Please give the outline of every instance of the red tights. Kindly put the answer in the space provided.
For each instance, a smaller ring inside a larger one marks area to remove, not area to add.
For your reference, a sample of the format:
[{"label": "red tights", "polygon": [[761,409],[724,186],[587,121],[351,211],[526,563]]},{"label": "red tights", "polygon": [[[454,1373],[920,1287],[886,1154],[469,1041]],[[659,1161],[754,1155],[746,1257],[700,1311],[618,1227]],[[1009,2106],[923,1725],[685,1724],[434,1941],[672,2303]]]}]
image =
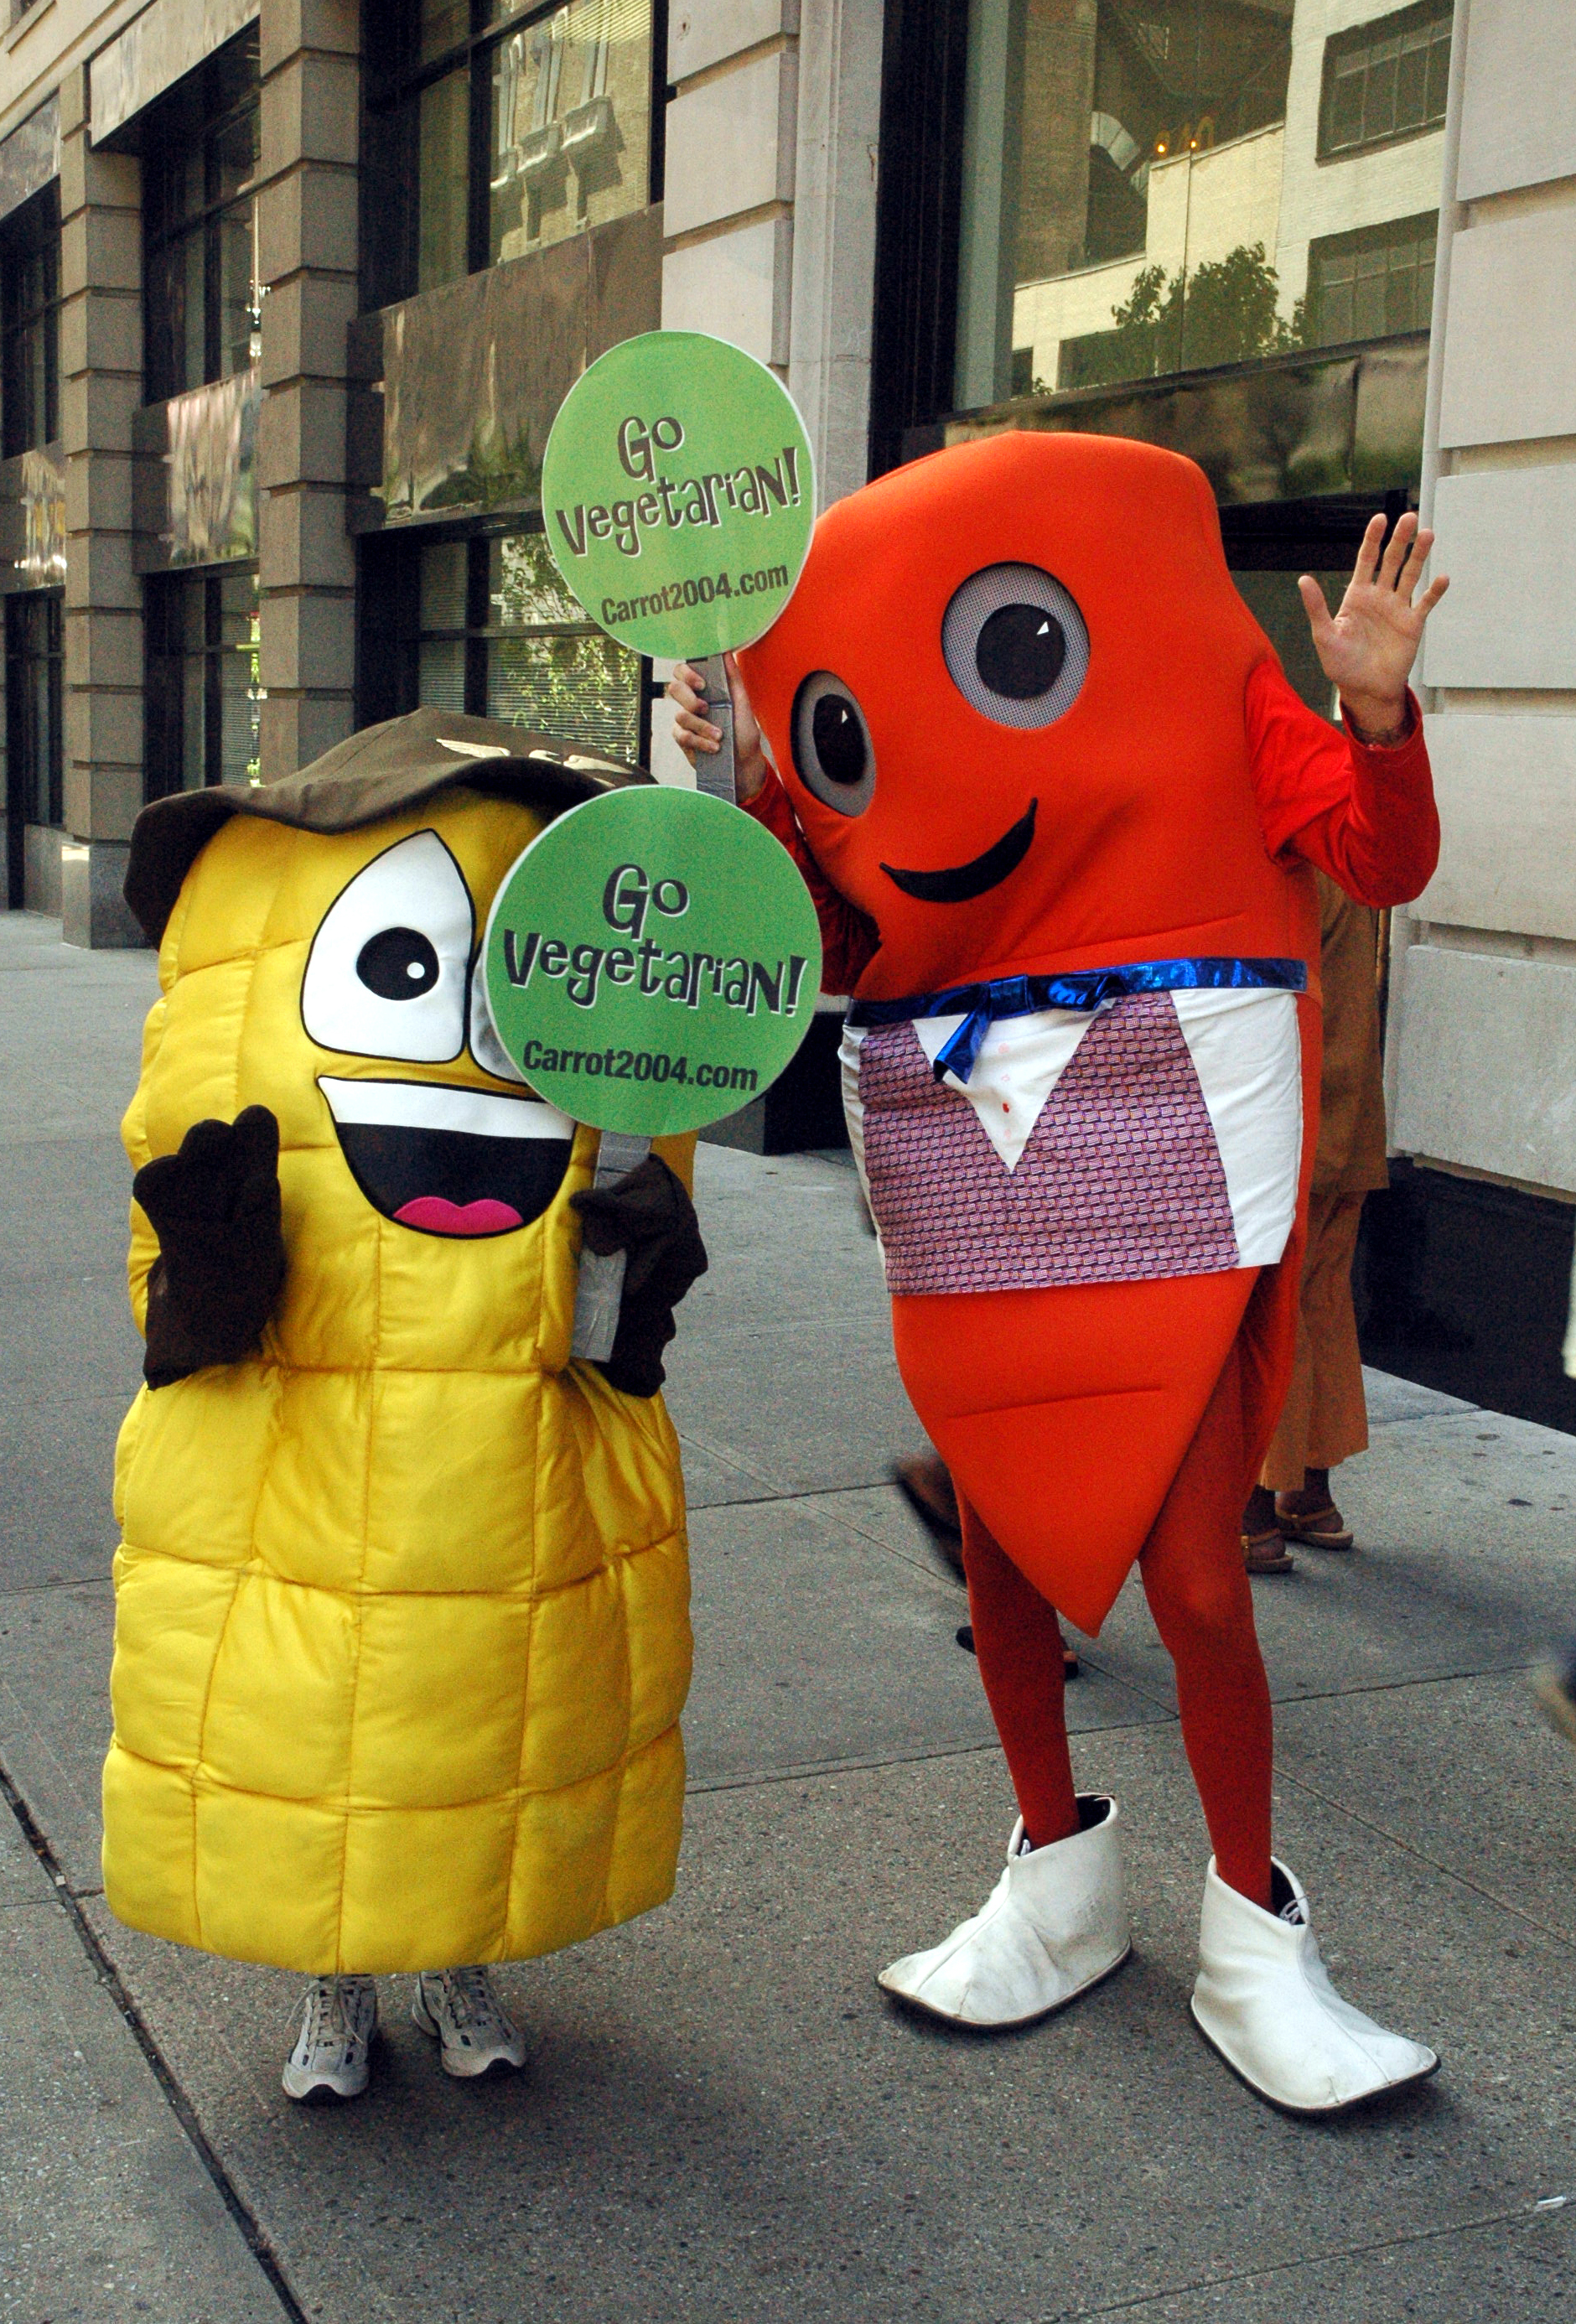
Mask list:
[{"label": "red tights", "polygon": [[[1182,1734],[1222,1880],[1264,1907],[1270,1904],[1271,1708],[1240,1543],[1245,1474],[1239,1369],[1232,1354],[1141,1554],[1139,1566],[1149,1609],[1175,1670]],[[1017,1569],[960,1494],[970,1605],[979,1666],[1030,1841],[1044,1845],[1071,1835],[1079,1827],[1064,1719],[1062,1644],[1055,1611]]]}]

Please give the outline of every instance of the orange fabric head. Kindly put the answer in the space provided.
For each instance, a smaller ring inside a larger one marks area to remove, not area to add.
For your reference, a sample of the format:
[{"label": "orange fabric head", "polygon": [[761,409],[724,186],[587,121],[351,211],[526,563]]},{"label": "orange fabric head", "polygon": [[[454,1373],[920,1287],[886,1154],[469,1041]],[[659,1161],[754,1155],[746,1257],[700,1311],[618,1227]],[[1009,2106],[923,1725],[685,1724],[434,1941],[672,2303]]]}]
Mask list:
[{"label": "orange fabric head", "polygon": [[1249,672],[1272,650],[1230,581],[1209,484],[1191,461],[1116,438],[1013,432],[952,448],[897,471],[835,504],[820,519],[802,579],[777,624],[739,659],[752,701],[815,855],[835,887],[877,922],[882,943],[860,990],[892,998],[986,976],[1195,954],[1285,954],[1306,949],[1294,882],[1265,857],[1249,779],[1243,704]]}]

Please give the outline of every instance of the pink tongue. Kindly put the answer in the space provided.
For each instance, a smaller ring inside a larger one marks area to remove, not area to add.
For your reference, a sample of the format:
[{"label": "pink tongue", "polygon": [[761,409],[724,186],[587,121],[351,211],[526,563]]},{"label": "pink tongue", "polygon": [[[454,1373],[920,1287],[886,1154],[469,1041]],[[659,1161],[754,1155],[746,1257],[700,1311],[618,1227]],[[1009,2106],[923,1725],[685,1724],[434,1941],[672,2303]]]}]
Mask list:
[{"label": "pink tongue", "polygon": [[398,1222],[428,1232],[454,1237],[473,1237],[494,1234],[520,1227],[525,1222],[513,1206],[489,1197],[458,1206],[442,1196],[428,1195],[408,1202],[393,1215]]}]

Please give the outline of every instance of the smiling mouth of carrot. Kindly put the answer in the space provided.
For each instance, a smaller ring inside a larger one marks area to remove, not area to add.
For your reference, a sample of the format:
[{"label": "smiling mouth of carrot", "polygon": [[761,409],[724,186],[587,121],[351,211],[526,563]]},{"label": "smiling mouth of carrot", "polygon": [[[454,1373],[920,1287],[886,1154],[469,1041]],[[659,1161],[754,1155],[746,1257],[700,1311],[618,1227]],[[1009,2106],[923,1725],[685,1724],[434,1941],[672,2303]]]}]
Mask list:
[{"label": "smiling mouth of carrot", "polygon": [[1001,883],[1023,862],[1034,837],[1038,799],[1032,799],[1024,816],[979,856],[961,865],[929,871],[880,864],[880,870],[904,893],[917,900],[940,903],[960,903],[972,900]]}]

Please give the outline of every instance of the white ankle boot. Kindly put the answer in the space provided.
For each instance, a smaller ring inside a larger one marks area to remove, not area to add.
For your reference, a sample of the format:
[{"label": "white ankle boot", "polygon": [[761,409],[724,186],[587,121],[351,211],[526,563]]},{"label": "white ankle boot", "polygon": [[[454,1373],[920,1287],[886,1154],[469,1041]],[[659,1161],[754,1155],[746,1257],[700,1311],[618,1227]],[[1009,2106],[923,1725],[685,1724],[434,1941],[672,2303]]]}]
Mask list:
[{"label": "white ankle boot", "polygon": [[938,2017],[971,2025],[1004,2028],[1025,2024],[1062,2007],[1116,1969],[1127,1956],[1130,1943],[1114,1800],[1082,1794],[1078,1803],[1083,1828],[1066,1840],[1024,1853],[1025,1827],[1019,1818],[1009,1844],[1006,1868],[984,1909],[955,1929],[940,1946],[898,1960],[877,1978],[881,1989]]},{"label": "white ankle boot", "polygon": [[1306,2115],[1336,2113],[1374,2095],[1431,2074],[1440,2062],[1432,2049],[1385,2030],[1338,1996],[1331,1983],[1310,1925],[1305,1895],[1287,1868],[1273,1858],[1276,1912],[1267,1912],[1222,1882],[1211,1858],[1201,1917],[1200,1965],[1191,2006],[1194,2020],[1214,2048],[1255,2091],[1286,2111]]}]

